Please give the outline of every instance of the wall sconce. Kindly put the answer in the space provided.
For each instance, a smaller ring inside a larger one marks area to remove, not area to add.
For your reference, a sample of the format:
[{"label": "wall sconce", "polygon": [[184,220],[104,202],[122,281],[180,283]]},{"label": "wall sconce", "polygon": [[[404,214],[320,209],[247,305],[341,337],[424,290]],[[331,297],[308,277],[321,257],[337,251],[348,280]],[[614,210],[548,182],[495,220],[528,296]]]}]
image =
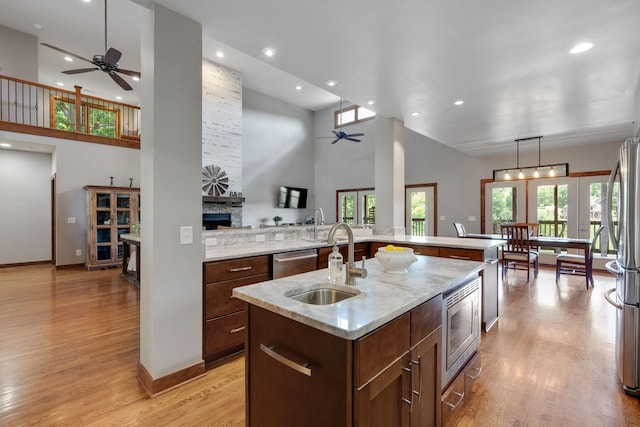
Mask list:
[{"label": "wall sconce", "polygon": [[[569,167],[568,163],[562,163],[545,165],[541,165],[540,161],[541,149],[541,140],[542,136],[517,139],[515,141],[517,145],[517,163],[515,168],[493,170],[493,182],[501,182],[515,180],[521,180],[541,178],[546,178],[565,177],[569,176]],[[519,142],[534,139],[538,139],[538,166],[532,166],[520,167],[519,162]]]}]

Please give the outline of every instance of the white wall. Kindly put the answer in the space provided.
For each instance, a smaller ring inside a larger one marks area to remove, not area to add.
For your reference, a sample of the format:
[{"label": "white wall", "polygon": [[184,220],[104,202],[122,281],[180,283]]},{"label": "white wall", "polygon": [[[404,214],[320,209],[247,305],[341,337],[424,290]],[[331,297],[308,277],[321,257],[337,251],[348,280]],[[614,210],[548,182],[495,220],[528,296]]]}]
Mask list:
[{"label": "white wall", "polygon": [[0,227],[0,265],[51,260],[51,192],[50,187],[52,154],[0,149]]},{"label": "white wall", "polygon": [[[405,185],[437,183],[437,236],[456,236],[452,222],[462,222],[469,232],[480,232],[480,180],[482,176],[481,164],[478,160],[449,147],[429,139],[409,129],[405,129]],[[475,217],[475,221],[471,221],[468,217]]]},{"label": "white wall", "polygon": [[37,37],[18,31],[0,25],[0,74],[7,76],[29,81],[38,82],[38,42]]},{"label": "white wall", "polygon": [[[245,88],[243,92],[243,129],[242,157],[243,183],[242,192],[247,201],[243,206],[243,225],[251,225],[256,228],[262,223],[273,224],[272,217],[278,215],[282,217],[284,222],[303,222],[307,216],[313,215],[315,194],[313,164],[314,166],[313,112]],[[309,189],[307,209],[279,209],[276,204],[278,189],[283,185]]]},{"label": "white wall", "polygon": [[[339,109],[339,104],[315,113],[315,136],[320,138],[314,138],[315,166],[314,164],[315,198],[316,206],[323,208],[326,222],[335,222],[337,217],[336,210],[336,190],[374,187],[374,150],[375,120],[371,120],[346,126],[342,129],[349,133],[365,133],[360,143],[341,140],[331,145],[334,126],[334,112]],[[343,108],[349,105],[344,104]]]},{"label": "white wall", "polygon": [[[84,185],[110,185],[110,176],[114,176],[114,186],[129,186],[129,178],[133,178],[133,187],[140,187],[140,150],[52,138],[0,131],[0,140],[26,142],[52,146],[54,151],[51,163],[45,168],[48,178],[52,172],[56,174],[56,266],[79,264],[84,264],[86,257],[87,235],[87,211]],[[15,243],[0,239],[0,250]],[[77,219],[75,223],[68,223],[69,216]],[[81,249],[82,255],[76,256],[76,249]],[[49,209],[47,214],[49,223],[51,222]],[[47,183],[46,193],[48,198],[49,188]]]}]

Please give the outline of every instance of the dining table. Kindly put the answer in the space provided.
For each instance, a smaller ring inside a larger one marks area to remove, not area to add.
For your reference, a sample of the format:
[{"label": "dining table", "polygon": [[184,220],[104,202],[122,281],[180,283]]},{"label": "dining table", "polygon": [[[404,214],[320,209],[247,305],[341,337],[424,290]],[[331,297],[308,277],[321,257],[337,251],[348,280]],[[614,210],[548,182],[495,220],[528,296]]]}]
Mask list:
[{"label": "dining table", "polygon": [[[590,254],[591,239],[583,238],[573,238],[544,236],[530,236],[529,240],[532,246],[536,247],[545,248],[579,249],[583,251],[585,259],[585,267],[590,268],[589,258]],[[506,240],[501,234],[484,234],[468,233],[463,237],[468,238]]]}]

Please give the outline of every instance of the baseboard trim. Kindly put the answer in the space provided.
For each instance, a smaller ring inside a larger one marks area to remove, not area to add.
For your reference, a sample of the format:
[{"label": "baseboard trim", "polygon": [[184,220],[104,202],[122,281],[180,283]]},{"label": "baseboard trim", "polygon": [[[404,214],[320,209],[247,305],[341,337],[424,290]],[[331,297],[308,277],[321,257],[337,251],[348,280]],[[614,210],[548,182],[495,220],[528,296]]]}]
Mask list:
[{"label": "baseboard trim", "polygon": [[78,269],[80,268],[84,269],[85,268],[85,264],[83,263],[79,264],[72,264],[62,265],[56,266],[56,270],[74,269]]},{"label": "baseboard trim", "polygon": [[204,361],[199,361],[201,362],[157,379],[153,379],[151,375],[146,369],[142,363],[138,362],[137,378],[140,383],[146,392],[150,397],[154,397],[198,378],[205,374],[205,366]]},{"label": "baseboard trim", "polygon": [[52,260],[44,260],[42,261],[23,262],[19,263],[1,264],[0,263],[0,268],[10,268],[17,267],[30,266],[39,265],[52,264]]}]

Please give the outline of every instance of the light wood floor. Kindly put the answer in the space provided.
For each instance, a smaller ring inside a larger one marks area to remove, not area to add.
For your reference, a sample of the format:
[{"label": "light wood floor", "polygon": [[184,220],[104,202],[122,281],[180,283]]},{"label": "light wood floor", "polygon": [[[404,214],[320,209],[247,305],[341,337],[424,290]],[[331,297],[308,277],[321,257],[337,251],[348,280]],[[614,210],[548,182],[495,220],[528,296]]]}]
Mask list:
[{"label": "light wood floor", "polygon": [[[139,290],[118,277],[117,269],[89,272],[82,270],[56,270],[48,265],[0,269],[0,425],[49,425],[78,426],[133,425],[244,426],[244,359],[239,357],[210,371],[203,377],[152,399],[147,398],[135,377],[139,353]],[[509,283],[501,284],[500,321],[482,340],[483,373],[459,426],[640,426],[640,402],[621,391],[614,366],[615,312],[603,298],[604,290],[614,285],[613,278],[605,274],[596,276],[596,288],[586,291],[581,278],[563,279],[559,286],[555,286],[553,272],[543,269],[538,280],[527,285],[521,272]]]}]

